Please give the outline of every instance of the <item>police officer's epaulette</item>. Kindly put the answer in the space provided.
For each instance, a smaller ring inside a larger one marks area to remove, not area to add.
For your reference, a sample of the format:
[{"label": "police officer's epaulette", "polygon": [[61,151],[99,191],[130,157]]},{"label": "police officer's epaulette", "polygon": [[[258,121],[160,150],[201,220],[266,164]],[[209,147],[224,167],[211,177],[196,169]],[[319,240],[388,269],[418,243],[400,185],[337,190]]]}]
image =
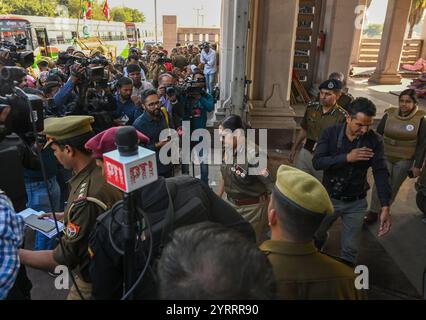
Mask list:
[{"label": "police officer's epaulette", "polygon": [[87,202],[87,197],[85,196],[81,196],[79,197],[73,201],[74,207],[80,207],[84,206]]},{"label": "police officer's epaulette", "polygon": [[337,256],[332,255],[324,252],[322,251],[319,252],[319,253],[327,256],[341,263],[342,263],[351,268],[355,268],[355,264],[352,263]]},{"label": "police officer's epaulette", "polygon": [[336,104],[336,110],[337,110],[341,113],[346,117],[349,116],[348,112],[342,107],[340,105]]}]

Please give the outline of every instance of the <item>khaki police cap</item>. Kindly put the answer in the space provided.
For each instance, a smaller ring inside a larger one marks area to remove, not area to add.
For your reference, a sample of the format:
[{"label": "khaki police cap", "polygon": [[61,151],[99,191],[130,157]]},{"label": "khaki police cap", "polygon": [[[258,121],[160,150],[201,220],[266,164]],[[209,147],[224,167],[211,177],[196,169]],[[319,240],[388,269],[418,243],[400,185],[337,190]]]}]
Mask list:
[{"label": "khaki police cap", "polygon": [[282,164],[277,171],[277,177],[275,186],[277,191],[279,192],[279,196],[281,196],[289,203],[297,207],[300,207],[311,213],[322,214],[332,214],[334,211],[333,205],[327,192],[323,185],[314,177],[296,168]]},{"label": "khaki police cap", "polygon": [[44,129],[43,133],[47,136],[48,141],[44,148],[48,147],[53,141],[60,141],[69,139],[80,136],[93,131],[91,125],[94,121],[94,118],[91,116],[65,116],[67,117],[55,118],[49,118],[45,119],[44,124]]}]

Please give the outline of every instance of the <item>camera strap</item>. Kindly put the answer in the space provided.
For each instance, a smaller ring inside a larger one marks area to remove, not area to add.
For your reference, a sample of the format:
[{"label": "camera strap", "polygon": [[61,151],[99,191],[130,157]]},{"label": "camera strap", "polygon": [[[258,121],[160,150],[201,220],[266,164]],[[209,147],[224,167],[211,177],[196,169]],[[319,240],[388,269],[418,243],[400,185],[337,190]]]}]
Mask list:
[{"label": "camera strap", "polygon": [[[341,129],[338,136],[337,148],[336,155],[340,154],[343,144],[343,140],[345,133],[347,124],[344,124]],[[349,169],[347,174],[345,180],[344,186],[342,190],[346,189],[348,185],[348,183],[352,177],[354,170],[354,166],[353,164],[349,164]],[[357,140],[358,140],[356,145],[355,148],[359,148],[361,147],[362,137],[358,137]]]}]

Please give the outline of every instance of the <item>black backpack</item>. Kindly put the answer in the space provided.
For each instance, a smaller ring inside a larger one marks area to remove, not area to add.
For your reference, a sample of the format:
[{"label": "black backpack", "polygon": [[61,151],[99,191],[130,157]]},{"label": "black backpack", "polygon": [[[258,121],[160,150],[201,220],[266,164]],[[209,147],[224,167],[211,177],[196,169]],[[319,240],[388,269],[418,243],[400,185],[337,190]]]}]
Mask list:
[{"label": "black backpack", "polygon": [[[163,248],[170,239],[171,232],[179,227],[210,220],[209,200],[203,191],[200,180],[190,177],[181,177],[175,178],[161,179],[142,189],[136,201],[144,200],[136,206],[143,208],[143,214],[145,218],[145,224],[149,224],[151,232],[145,232],[145,239],[139,242],[136,252],[136,267],[138,276],[145,266],[150,245],[149,234],[152,234],[153,246],[149,268],[135,291],[135,297],[139,299],[157,299],[156,264]],[[123,211],[114,209],[121,206],[120,201],[110,210],[98,217],[96,225],[89,238],[89,252],[93,255],[90,267],[90,272],[93,284],[93,295],[95,299],[119,299],[122,295],[123,267],[123,242],[122,229],[120,224],[123,220]],[[106,274],[99,274],[99,269],[106,270]]]}]

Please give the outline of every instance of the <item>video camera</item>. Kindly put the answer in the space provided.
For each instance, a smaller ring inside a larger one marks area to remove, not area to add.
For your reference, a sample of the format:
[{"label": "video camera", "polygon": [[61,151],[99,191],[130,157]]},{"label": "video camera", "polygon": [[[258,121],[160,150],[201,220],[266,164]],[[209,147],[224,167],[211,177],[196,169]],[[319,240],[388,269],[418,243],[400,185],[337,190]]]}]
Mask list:
[{"label": "video camera", "polygon": [[191,77],[189,77],[185,79],[185,84],[181,87],[184,94],[189,97],[193,97],[199,95],[205,95],[206,93],[205,89],[205,85],[203,86],[198,85],[206,82],[205,81],[204,79],[193,80]]},{"label": "video camera", "polygon": [[31,94],[27,94],[21,89],[16,87],[22,77],[26,75],[25,71],[20,67],[15,67],[5,66],[0,71],[0,86],[1,90],[0,101],[1,110],[6,106],[10,106],[11,110],[5,122],[8,132],[14,132],[21,136],[33,131],[33,123],[34,121],[37,132],[43,131],[44,114],[43,103],[42,99],[36,95]]},{"label": "video camera", "polygon": [[[58,64],[63,65],[70,66],[77,63],[82,66],[86,69],[85,73],[76,75],[83,80],[93,81],[95,82],[104,79],[104,69],[110,62],[103,56],[97,56],[93,58],[83,57],[73,55],[63,52],[58,55],[58,61],[57,59]],[[91,67],[89,65],[97,65]]]},{"label": "video camera", "polygon": [[[34,55],[32,51],[25,51],[25,45],[23,44],[14,45],[14,44],[8,41],[2,41],[0,44],[0,51],[4,51],[9,53],[9,59],[5,61],[0,61],[3,64],[9,66],[14,66],[17,64],[24,68],[28,68],[34,64]],[[26,43],[26,39],[25,38],[20,41],[25,40]]]}]

